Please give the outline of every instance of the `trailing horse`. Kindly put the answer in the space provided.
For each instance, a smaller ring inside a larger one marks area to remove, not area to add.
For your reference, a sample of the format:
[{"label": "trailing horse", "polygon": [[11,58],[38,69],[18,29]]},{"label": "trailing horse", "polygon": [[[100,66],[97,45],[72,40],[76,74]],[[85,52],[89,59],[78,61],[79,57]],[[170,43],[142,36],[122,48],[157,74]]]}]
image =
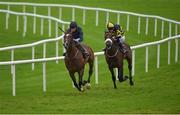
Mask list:
[{"label": "trailing horse", "polygon": [[[68,69],[69,73],[70,76],[73,82],[75,87],[80,91],[84,91],[83,87],[81,86],[86,85],[88,89],[89,87],[90,89],[90,79],[92,75],[93,71],[94,59],[94,54],[91,48],[83,44],[83,46],[87,51],[89,54],[89,58],[88,56],[87,60],[84,59],[82,54],[78,48],[76,48],[76,43],[73,39],[73,37],[71,33],[65,33],[64,38],[64,44],[63,44],[66,50],[65,61],[66,68]],[[86,63],[90,64],[89,65],[89,74],[88,79],[87,81],[83,81],[83,78],[85,66]],[[77,72],[78,73],[79,79],[79,84],[77,84],[76,79],[74,74]]]},{"label": "trailing horse", "polygon": [[122,82],[128,79],[128,76],[124,76],[123,78],[123,60],[126,59],[128,63],[129,75],[130,85],[133,85],[134,84],[132,80],[132,74],[131,76],[132,68],[132,52],[129,45],[125,43],[125,48],[126,48],[128,52],[125,58],[124,55],[119,49],[119,46],[115,38],[111,32],[105,32],[105,45],[106,43],[105,55],[106,61],[107,63],[112,76],[112,79],[114,84],[114,88],[117,88],[116,83],[116,78],[114,72],[114,70],[112,69],[117,68],[118,70],[118,79],[121,83]]}]

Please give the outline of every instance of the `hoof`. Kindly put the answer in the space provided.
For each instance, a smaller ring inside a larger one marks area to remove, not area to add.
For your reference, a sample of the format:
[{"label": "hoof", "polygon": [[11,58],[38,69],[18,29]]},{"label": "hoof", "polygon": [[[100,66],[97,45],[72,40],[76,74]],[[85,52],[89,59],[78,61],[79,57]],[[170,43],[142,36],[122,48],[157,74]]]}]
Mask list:
[{"label": "hoof", "polygon": [[91,84],[90,83],[86,83],[85,86],[88,90],[89,89],[91,88]]},{"label": "hoof", "polygon": [[85,90],[82,86],[80,89],[81,92],[84,92]]},{"label": "hoof", "polygon": [[123,82],[124,80],[123,79],[119,79],[119,82]]},{"label": "hoof", "polygon": [[134,85],[134,82],[132,81],[129,82],[131,87],[132,86]]},{"label": "hoof", "polygon": [[118,82],[122,82],[127,80],[128,79],[130,78],[128,76],[124,76],[122,80],[122,78],[118,80],[120,81]]},{"label": "hoof", "polygon": [[87,81],[84,80],[82,84],[84,87],[87,83]]},{"label": "hoof", "polygon": [[130,78],[128,76],[124,76],[124,81],[128,79]]}]

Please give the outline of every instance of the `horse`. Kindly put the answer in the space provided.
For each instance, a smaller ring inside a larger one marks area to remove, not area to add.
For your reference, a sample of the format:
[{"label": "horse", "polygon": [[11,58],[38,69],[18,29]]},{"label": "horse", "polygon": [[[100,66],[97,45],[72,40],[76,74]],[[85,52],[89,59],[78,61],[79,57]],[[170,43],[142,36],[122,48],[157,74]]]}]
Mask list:
[{"label": "horse", "polygon": [[118,78],[119,82],[122,82],[127,80],[128,78],[128,76],[124,76],[123,78],[123,60],[126,59],[128,63],[129,75],[129,84],[132,86],[134,84],[132,80],[132,74],[131,76],[132,70],[132,52],[130,47],[127,43],[123,43],[125,44],[125,47],[128,52],[126,56],[124,56],[124,54],[119,50],[119,46],[116,40],[114,34],[113,36],[112,32],[105,32],[105,37],[104,35],[106,48],[105,51],[105,58],[112,76],[112,80],[114,85],[115,90],[117,88],[116,83],[116,78],[114,72],[114,70],[112,69],[117,68],[118,70]]},{"label": "horse", "polygon": [[[84,87],[85,85],[88,90],[90,87],[90,79],[92,75],[93,71],[94,61],[94,53],[92,49],[89,46],[82,44],[85,49],[86,49],[89,54],[89,55],[86,61],[83,57],[83,54],[77,49],[75,45],[76,45],[75,41],[73,39],[72,33],[65,33],[64,38],[64,42],[63,44],[66,50],[65,61],[66,68],[68,69],[69,73],[70,76],[73,82],[75,87],[80,91],[84,91],[83,85]],[[87,81],[83,80],[84,71],[85,67],[85,64],[89,63],[89,73]],[[78,73],[79,79],[79,84],[77,84],[75,76],[76,71]]]}]

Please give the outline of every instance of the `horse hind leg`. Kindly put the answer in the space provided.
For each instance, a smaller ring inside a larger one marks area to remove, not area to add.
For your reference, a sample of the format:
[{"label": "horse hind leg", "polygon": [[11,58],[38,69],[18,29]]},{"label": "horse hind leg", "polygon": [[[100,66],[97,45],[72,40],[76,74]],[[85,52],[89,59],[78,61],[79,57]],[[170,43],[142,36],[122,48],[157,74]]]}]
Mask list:
[{"label": "horse hind leg", "polygon": [[93,61],[91,62],[89,62],[89,72],[87,81],[84,80],[83,85],[85,85],[87,89],[90,89],[91,87],[90,80],[93,73]]},{"label": "horse hind leg", "polygon": [[129,72],[129,83],[131,86],[135,84],[134,83],[132,79],[132,56],[129,56],[125,59],[127,59]]},{"label": "horse hind leg", "polygon": [[81,90],[78,85],[76,81],[76,79],[74,73],[69,73],[71,78],[73,82],[75,87],[80,91],[81,91]]},{"label": "horse hind leg", "polygon": [[89,61],[89,73],[87,83],[90,83],[90,79],[93,73],[93,65],[94,67],[93,62],[92,60],[90,63]]},{"label": "horse hind leg", "polygon": [[135,84],[134,83],[132,79],[132,64],[130,64],[128,65],[129,73],[129,79],[130,81],[129,82],[131,86]]},{"label": "horse hind leg", "polygon": [[123,66],[122,66],[118,68],[118,76],[119,82],[122,82],[127,80],[128,78],[128,76],[123,77]]},{"label": "horse hind leg", "polygon": [[114,88],[117,89],[116,82],[116,78],[114,73],[113,68],[109,68],[110,71],[112,76],[112,80],[114,85]]},{"label": "horse hind leg", "polygon": [[78,71],[79,77],[79,85],[80,91],[84,91],[84,88],[81,86],[83,86],[83,82],[81,81],[83,81],[84,69],[82,69],[82,71],[81,69],[79,73]]}]

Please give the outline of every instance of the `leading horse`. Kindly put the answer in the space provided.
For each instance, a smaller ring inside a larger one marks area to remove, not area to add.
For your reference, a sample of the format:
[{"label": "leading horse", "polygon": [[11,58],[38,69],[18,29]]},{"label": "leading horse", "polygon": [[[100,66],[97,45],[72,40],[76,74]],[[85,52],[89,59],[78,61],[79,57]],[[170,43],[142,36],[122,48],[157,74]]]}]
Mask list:
[{"label": "leading horse", "polygon": [[[64,44],[63,44],[66,50],[65,61],[66,68],[68,69],[69,73],[70,76],[73,82],[75,87],[80,91],[84,91],[83,87],[81,86],[86,85],[89,89],[90,87],[90,79],[92,75],[93,71],[94,59],[94,55],[93,50],[89,47],[83,44],[83,46],[87,51],[89,54],[89,58],[88,56],[87,60],[84,59],[82,53],[77,49],[75,45],[76,45],[76,43],[73,39],[73,37],[71,33],[65,33],[64,38]],[[85,66],[86,63],[90,64],[89,65],[89,74],[88,79],[87,81],[83,81],[83,78]],[[79,77],[79,84],[77,84],[75,76],[76,71],[78,73]]]},{"label": "leading horse", "polygon": [[125,47],[128,52],[125,58],[124,55],[119,49],[119,46],[116,40],[114,35],[110,32],[105,32],[105,45],[106,43],[105,55],[106,61],[107,63],[112,76],[112,79],[114,84],[114,88],[117,88],[116,83],[116,78],[114,72],[114,68],[117,68],[118,70],[118,79],[121,83],[122,82],[128,79],[128,76],[124,76],[123,78],[123,60],[126,59],[128,63],[129,75],[130,85],[133,85],[134,84],[132,80],[132,74],[131,76],[132,68],[132,52],[129,45],[125,43],[124,42],[125,46]]}]

